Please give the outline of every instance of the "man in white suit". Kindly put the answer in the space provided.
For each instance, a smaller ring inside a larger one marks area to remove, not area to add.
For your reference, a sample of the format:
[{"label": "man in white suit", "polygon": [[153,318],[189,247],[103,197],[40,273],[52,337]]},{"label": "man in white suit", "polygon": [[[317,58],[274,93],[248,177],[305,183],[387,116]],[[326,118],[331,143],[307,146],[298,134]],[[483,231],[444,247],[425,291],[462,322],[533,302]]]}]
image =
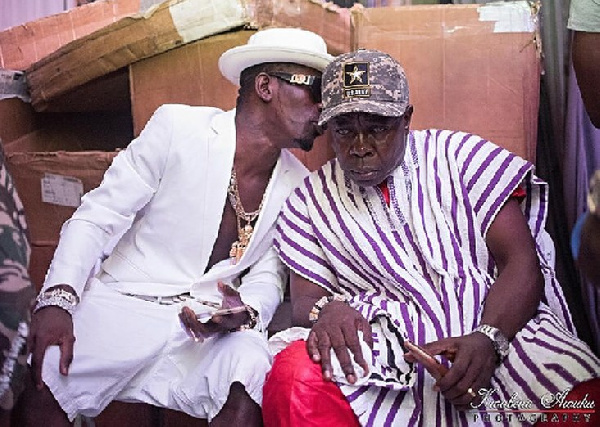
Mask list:
[{"label": "man in white suit", "polygon": [[[286,148],[310,149],[318,131],[321,71],[332,59],[321,36],[299,29],[272,29],[256,32],[246,45],[230,49],[221,56],[218,66],[225,77],[240,87],[236,110],[225,112],[215,108],[165,104],[157,110],[138,138],[116,157],[100,186],[83,197],[81,206],[63,227],[61,238],[34,311],[29,344],[34,383],[26,394],[28,424],[67,425],[79,414],[93,418],[113,400],[148,403],[208,419],[211,425],[261,425],[262,384],[271,364],[264,331],[281,299],[287,276],[271,245],[276,218],[287,196],[308,171]],[[105,248],[117,239],[116,244],[95,274],[89,275]]]}]

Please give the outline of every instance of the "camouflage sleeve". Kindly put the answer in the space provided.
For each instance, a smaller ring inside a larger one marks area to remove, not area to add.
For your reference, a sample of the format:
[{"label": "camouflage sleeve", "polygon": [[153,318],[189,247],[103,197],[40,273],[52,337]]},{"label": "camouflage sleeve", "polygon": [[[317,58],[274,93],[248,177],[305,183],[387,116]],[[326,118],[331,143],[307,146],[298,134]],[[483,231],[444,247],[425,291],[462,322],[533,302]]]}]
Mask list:
[{"label": "camouflage sleeve", "polygon": [[26,340],[30,316],[30,309],[35,294],[28,273],[28,266],[30,251],[26,223],[22,205],[11,177],[6,169],[2,147],[0,142],[0,368],[0,409],[11,410],[23,387],[23,379],[27,369],[26,360]]}]

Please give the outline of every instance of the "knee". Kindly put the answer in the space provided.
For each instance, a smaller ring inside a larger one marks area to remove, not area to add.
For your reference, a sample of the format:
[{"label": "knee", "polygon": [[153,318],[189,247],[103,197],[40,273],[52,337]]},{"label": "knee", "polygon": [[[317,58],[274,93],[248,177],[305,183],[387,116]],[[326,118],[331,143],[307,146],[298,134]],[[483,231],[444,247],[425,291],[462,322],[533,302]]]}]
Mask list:
[{"label": "knee", "polygon": [[263,390],[263,409],[272,413],[277,413],[283,410],[289,411],[291,407],[291,397],[297,395],[301,392],[304,401],[316,398],[327,385],[333,385],[322,380],[320,364],[314,363],[307,354],[304,341],[296,341],[276,356],[271,370],[267,376]]},{"label": "knee", "polygon": [[320,364],[313,362],[308,355],[304,341],[296,341],[278,354],[274,360],[273,366],[267,378],[267,383],[285,386],[292,386],[296,383],[305,382],[309,383],[314,382],[318,383],[323,382],[322,377]]},{"label": "knee", "polygon": [[14,425],[27,426],[39,426],[42,420],[47,421],[49,425],[53,425],[57,426],[62,425],[67,426],[71,425],[66,415],[47,386],[39,390],[34,385],[32,380],[28,377],[25,383],[25,388],[12,412],[11,420]]},{"label": "knee", "polygon": [[296,426],[318,426],[322,425],[341,426],[358,426],[357,420],[349,404],[335,383],[324,381],[322,377],[321,366],[310,359],[307,353],[304,341],[297,341],[276,356],[274,362],[272,370],[268,375],[263,390],[263,419],[266,427],[275,426],[279,427]]}]

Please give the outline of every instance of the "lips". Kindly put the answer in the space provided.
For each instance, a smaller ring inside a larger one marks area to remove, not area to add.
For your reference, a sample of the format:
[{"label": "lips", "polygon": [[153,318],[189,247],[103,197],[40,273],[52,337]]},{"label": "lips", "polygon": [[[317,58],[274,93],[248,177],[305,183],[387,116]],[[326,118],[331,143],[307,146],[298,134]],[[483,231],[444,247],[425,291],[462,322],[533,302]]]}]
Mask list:
[{"label": "lips", "polygon": [[374,176],[378,173],[378,170],[372,169],[354,169],[350,171],[354,176],[358,177],[361,179],[368,179]]}]

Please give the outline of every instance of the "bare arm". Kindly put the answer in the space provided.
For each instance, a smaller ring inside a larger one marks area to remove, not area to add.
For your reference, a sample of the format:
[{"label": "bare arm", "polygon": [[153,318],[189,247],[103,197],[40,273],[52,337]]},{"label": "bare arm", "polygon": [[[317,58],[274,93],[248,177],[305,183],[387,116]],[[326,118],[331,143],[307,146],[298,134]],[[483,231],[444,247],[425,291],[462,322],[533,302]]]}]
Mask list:
[{"label": "bare arm", "polygon": [[292,321],[293,325],[311,328],[312,324],[309,320],[309,313],[314,305],[321,297],[331,295],[326,290],[292,271],[290,278],[290,297],[292,304]]},{"label": "bare arm", "polygon": [[511,199],[503,207],[489,229],[486,241],[498,268],[498,276],[489,293],[486,301],[481,323],[489,324],[499,328],[509,340],[532,318],[535,313],[543,294],[543,278],[539,265],[534,241],[529,228],[517,202]]},{"label": "bare arm", "polygon": [[[481,322],[498,328],[508,339],[512,339],[515,335],[535,314],[543,293],[543,279],[538,261],[534,242],[529,228],[517,202],[510,199],[500,211],[488,231],[486,242],[498,268],[498,276],[491,288],[486,300]],[[495,350],[491,340],[481,333],[476,332],[460,337],[446,338],[424,345],[425,350],[432,354],[442,354],[454,363],[446,375],[436,383],[446,398],[456,405],[465,406],[473,402],[473,393],[480,389],[489,387],[490,380],[497,366]]]},{"label": "bare arm", "polygon": [[598,287],[600,287],[600,266],[598,260],[600,260],[600,218],[592,214],[588,214],[585,219],[581,233],[581,241],[577,261],[577,265],[590,280]]},{"label": "bare arm", "polygon": [[573,63],[577,80],[585,107],[589,115],[592,122],[596,128],[600,128],[600,96],[597,95],[600,93],[600,33],[595,33],[575,31],[572,46],[572,53]]}]

